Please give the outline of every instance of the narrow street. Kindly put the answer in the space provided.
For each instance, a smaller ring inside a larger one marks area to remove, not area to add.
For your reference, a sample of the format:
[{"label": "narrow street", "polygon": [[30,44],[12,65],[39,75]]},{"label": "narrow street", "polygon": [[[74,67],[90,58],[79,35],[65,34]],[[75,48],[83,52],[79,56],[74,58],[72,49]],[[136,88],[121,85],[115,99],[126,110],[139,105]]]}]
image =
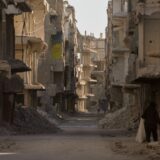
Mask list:
[{"label": "narrow street", "polygon": [[160,160],[160,143],[159,141],[160,133],[160,84],[160,0],[88,0],[84,1],[80,0],[0,0],[0,160]]},{"label": "narrow street", "polygon": [[[97,128],[96,124],[98,119],[96,115],[80,115],[75,117],[74,116],[70,117],[60,126],[63,131],[60,133],[52,135],[34,135],[6,137],[0,137],[0,142],[5,140],[5,144],[8,144],[8,147],[4,148],[4,150],[0,152],[0,160],[82,160],[80,159],[87,160],[91,159],[94,160],[135,160],[135,155],[120,154],[113,151],[111,145],[114,142],[118,141],[119,139],[127,141],[132,139],[126,136],[128,134],[121,131],[105,131]],[[143,158],[136,156],[136,160],[143,160]]]}]

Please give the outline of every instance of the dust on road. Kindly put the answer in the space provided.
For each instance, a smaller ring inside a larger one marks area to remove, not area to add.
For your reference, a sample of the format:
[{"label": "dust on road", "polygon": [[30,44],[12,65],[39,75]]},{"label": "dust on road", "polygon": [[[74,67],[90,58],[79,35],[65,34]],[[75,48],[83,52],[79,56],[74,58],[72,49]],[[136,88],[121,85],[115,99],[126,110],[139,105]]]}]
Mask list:
[{"label": "dust on road", "polygon": [[[133,143],[133,139],[126,134],[128,133],[118,130],[106,130],[98,129],[96,124],[98,120],[96,116],[81,116],[71,117],[60,126],[63,130],[63,132],[50,135],[35,135],[0,137],[0,140],[6,139],[10,142],[14,142],[15,145],[12,145],[10,149],[2,150],[0,152],[0,160],[83,160],[91,160],[89,159],[96,160],[147,160],[145,154],[131,154],[127,146],[129,141]],[[123,144],[124,140],[128,143]]]}]

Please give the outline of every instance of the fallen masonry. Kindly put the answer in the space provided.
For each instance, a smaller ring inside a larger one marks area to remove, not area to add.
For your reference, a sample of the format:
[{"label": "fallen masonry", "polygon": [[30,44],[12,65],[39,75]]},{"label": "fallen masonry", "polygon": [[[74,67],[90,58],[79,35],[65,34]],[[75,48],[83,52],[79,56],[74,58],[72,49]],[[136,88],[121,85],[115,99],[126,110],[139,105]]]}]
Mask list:
[{"label": "fallen masonry", "polygon": [[35,108],[25,107],[17,107],[15,111],[15,118],[13,124],[14,125],[4,125],[4,126],[0,128],[0,135],[9,135],[26,134],[49,134],[56,133],[61,131],[56,125],[54,122],[49,120],[44,116],[38,112]]},{"label": "fallen masonry", "polygon": [[125,128],[129,130],[132,129],[137,129],[139,122],[139,118],[137,117],[131,116],[130,112],[131,111],[127,108],[124,107],[114,112],[108,113],[106,115],[103,119],[99,121],[99,125],[101,128],[110,129],[123,129]]}]

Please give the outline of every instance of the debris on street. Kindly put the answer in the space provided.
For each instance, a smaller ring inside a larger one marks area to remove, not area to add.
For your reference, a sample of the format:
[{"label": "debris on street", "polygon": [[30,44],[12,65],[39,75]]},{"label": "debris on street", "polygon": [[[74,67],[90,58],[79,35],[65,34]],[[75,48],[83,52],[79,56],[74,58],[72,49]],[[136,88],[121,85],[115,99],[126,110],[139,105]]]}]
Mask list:
[{"label": "debris on street", "polygon": [[106,114],[106,115],[101,121],[100,119],[99,125],[101,128],[112,129],[123,129],[125,128],[130,130],[131,129],[136,129],[139,123],[138,118],[132,117],[130,116],[130,112],[128,108],[122,108],[114,112]]},{"label": "debris on street", "polygon": [[47,134],[59,132],[60,130],[57,126],[55,121],[52,119],[50,117],[50,119],[45,115],[41,113],[43,112],[38,111],[34,108],[28,107],[17,107],[15,111],[15,118],[13,123],[11,126],[9,125],[4,124],[3,127],[0,128],[0,135],[9,135],[26,134]]},{"label": "debris on street", "polygon": [[50,121],[46,118],[40,114],[38,113],[36,109],[27,107],[23,108],[24,107],[18,107],[15,112],[15,116],[14,125],[13,127],[16,132],[16,133],[25,134],[38,134],[51,133],[55,133],[60,130],[54,123]]},{"label": "debris on street", "polygon": [[157,145],[152,144],[148,144],[144,143],[140,145],[140,144],[135,142],[134,140],[122,139],[120,140],[116,140],[118,141],[111,142],[111,148],[113,152],[124,155],[124,154],[129,156],[133,155],[131,156],[144,156],[146,160],[159,160],[160,158],[160,143],[155,144]]}]

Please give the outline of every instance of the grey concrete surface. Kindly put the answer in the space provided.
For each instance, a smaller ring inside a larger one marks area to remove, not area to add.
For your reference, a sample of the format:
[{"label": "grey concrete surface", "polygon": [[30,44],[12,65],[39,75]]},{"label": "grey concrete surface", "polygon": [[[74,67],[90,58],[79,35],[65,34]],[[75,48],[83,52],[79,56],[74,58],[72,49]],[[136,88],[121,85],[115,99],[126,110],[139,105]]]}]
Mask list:
[{"label": "grey concrete surface", "polygon": [[138,157],[133,156],[123,155],[116,154],[111,150],[110,143],[116,139],[114,138],[119,138],[119,134],[117,134],[117,131],[103,131],[99,129],[94,125],[97,120],[96,116],[92,116],[88,117],[82,116],[83,117],[78,116],[77,118],[75,117],[70,118],[61,125],[63,132],[57,134],[51,135],[32,135],[22,136],[4,137],[0,137],[0,140],[9,141],[14,142],[10,144],[16,144],[9,147],[4,150],[0,150],[0,160],[145,160],[145,159]]}]

